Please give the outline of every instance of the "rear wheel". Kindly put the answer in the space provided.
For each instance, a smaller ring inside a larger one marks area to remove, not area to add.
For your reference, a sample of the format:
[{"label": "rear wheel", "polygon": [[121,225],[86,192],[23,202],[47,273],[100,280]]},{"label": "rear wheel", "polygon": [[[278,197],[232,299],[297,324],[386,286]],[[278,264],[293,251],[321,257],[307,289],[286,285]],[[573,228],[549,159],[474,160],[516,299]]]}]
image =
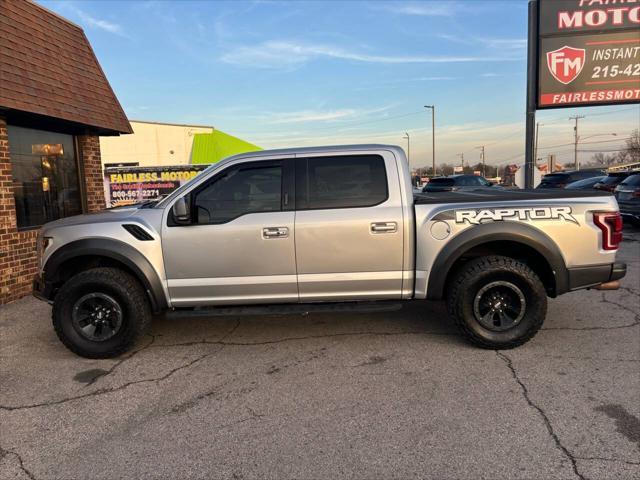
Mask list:
[{"label": "rear wheel", "polygon": [[483,348],[506,349],[522,345],[533,337],[541,327],[546,316],[547,300],[545,288],[536,273],[524,263],[509,257],[499,256],[488,256],[471,260],[456,272],[450,284],[447,299],[448,311],[463,334],[469,341]]},{"label": "rear wheel", "polygon": [[55,297],[52,315],[54,329],[64,345],[76,354],[88,358],[108,358],[116,356],[126,351],[143,335],[150,323],[151,317],[149,302],[142,287],[136,279],[126,272],[115,268],[95,268],[77,274],[65,283]]}]

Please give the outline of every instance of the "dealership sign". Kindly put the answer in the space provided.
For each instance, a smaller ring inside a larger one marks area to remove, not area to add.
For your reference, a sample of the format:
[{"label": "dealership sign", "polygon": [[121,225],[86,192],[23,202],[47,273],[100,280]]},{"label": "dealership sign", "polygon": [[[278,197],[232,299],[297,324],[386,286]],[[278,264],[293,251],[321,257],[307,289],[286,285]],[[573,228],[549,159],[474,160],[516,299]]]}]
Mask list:
[{"label": "dealership sign", "polygon": [[196,176],[209,165],[182,165],[180,166],[154,167],[106,167],[104,171],[104,183],[106,204],[107,208],[129,205],[149,200],[156,200],[171,193],[176,189]]},{"label": "dealership sign", "polygon": [[539,0],[538,21],[537,108],[547,108],[584,105],[598,105],[640,102],[640,0]]}]

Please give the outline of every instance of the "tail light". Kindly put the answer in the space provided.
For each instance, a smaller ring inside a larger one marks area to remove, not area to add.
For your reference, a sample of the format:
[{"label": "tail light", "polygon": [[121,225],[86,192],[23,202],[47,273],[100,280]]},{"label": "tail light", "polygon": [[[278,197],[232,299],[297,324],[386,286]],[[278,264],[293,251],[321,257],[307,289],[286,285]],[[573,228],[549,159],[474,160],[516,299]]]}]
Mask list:
[{"label": "tail light", "polygon": [[622,240],[623,221],[619,212],[594,212],[593,217],[595,225],[602,231],[602,244],[604,250],[617,250]]}]

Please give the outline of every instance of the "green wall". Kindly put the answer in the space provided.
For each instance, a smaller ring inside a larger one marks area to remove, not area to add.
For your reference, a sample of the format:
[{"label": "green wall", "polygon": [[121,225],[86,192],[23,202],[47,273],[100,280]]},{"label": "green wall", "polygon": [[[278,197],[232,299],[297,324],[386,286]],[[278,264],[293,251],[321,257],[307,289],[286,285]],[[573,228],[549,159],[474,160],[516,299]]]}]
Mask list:
[{"label": "green wall", "polygon": [[208,133],[199,133],[194,135],[191,158],[191,164],[208,164],[215,163],[223,159],[232,155],[248,152],[262,150],[262,148],[218,130]]}]

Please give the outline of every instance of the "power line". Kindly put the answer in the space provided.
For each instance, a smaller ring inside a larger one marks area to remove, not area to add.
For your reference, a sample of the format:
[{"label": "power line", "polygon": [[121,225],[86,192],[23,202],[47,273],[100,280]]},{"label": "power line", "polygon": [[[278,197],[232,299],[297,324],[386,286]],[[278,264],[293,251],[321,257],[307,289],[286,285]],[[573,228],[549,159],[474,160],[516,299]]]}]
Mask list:
[{"label": "power line", "polygon": [[[608,140],[597,141],[589,142],[580,142],[580,145],[598,144],[603,143],[610,143],[614,142],[625,141],[631,138],[632,137],[627,137],[623,138],[619,138]],[[573,141],[570,143],[553,145],[544,147],[540,147],[537,149],[541,150],[545,150],[564,146],[574,145]]]}]

